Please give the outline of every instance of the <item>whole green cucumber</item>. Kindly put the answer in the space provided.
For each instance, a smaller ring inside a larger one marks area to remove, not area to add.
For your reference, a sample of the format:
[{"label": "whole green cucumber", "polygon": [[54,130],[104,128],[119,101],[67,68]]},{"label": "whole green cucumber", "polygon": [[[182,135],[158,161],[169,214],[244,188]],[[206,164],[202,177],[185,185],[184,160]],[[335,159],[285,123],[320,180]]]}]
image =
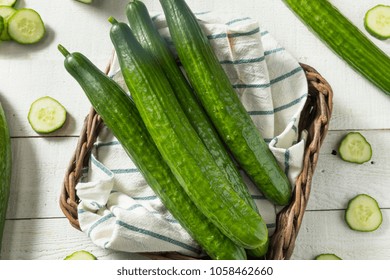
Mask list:
[{"label": "whole green cucumber", "polygon": [[283,0],[287,5],[302,21],[307,26],[334,52],[352,67],[356,71],[371,82],[389,96],[390,94],[390,57],[380,49],[361,31],[335,7],[327,0],[319,0],[315,1],[307,0]]},{"label": "whole green cucumber", "polygon": [[112,24],[110,35],[116,51],[124,79],[145,124],[152,138],[156,144],[161,154],[176,177],[189,196],[206,217],[216,225],[220,230],[237,244],[245,248],[256,248],[268,241],[268,231],[266,225],[260,215],[249,206],[233,189],[230,184],[193,128],[182,110],[175,96],[171,86],[162,69],[154,57],[144,50],[135,37],[127,24],[117,22],[114,18],[109,18]]},{"label": "whole green cucumber", "polygon": [[[144,49],[153,55],[158,61],[166,75],[183,110],[193,127],[219,167],[223,171],[237,193],[254,209],[258,211],[257,207],[245,183],[236,166],[204,110],[197,100],[193,90],[178,65],[172,52],[166,42],[155,27],[145,4],[138,0],[131,0],[126,7],[126,12],[130,27],[138,41]],[[266,248],[258,248],[255,250],[251,250],[253,255],[260,257],[267,251]]]},{"label": "whole green cucumber", "polygon": [[117,83],[108,77],[95,66],[90,60],[80,53],[70,53],[60,45],[59,49],[65,56],[65,67],[80,85],[96,111],[102,118],[105,124],[117,138],[129,156],[143,175],[150,186],[160,198],[162,202],[183,227],[199,244],[212,259],[246,259],[246,255],[242,248],[238,246],[221,233],[219,229],[209,222],[191,201],[178,182],[164,161],[149,134],[132,100]]},{"label": "whole green cucumber", "polygon": [[220,135],[238,162],[265,196],[271,201],[279,205],[285,205],[289,203],[291,196],[291,186],[285,173],[281,169],[266,143],[239,99],[228,78],[217,58],[207,38],[194,15],[184,0],[160,0],[167,22],[173,42],[182,64],[190,81],[202,104]]},{"label": "whole green cucumber", "polygon": [[12,162],[11,141],[9,129],[5,114],[2,105],[0,101],[0,256],[1,254],[1,250],[2,240],[5,223],[6,214],[8,205],[10,190],[10,186],[12,166]]}]

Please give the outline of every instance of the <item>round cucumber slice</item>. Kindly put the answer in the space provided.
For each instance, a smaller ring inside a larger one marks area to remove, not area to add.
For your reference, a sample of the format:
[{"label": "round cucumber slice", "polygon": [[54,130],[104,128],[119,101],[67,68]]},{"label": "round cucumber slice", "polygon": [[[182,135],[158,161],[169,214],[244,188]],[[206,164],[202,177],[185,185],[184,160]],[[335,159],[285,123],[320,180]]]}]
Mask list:
[{"label": "round cucumber slice", "polygon": [[379,4],[367,11],[365,15],[364,21],[364,25],[367,31],[373,36],[381,40],[385,40],[390,38],[390,6]]},{"label": "round cucumber slice", "polygon": [[66,110],[58,101],[48,96],[45,96],[34,101],[31,105],[28,115],[28,120],[33,130],[39,133],[45,134],[53,132],[57,130],[63,126],[66,120],[67,115]]},{"label": "round cucumber slice", "polygon": [[89,252],[84,250],[79,250],[81,251],[77,251],[65,257],[64,260],[97,260],[97,259],[94,255]]},{"label": "round cucumber slice", "polygon": [[4,26],[2,32],[0,32],[0,40],[4,41],[8,41],[11,40],[11,39],[8,33],[8,21],[11,16],[16,12],[16,9],[13,8],[8,6],[0,6],[0,16],[3,17],[3,22]]},{"label": "round cucumber slice", "polygon": [[0,5],[5,6],[14,6],[17,1],[18,0],[0,0]]},{"label": "round cucumber slice", "polygon": [[326,254],[321,254],[316,256],[315,259],[316,260],[342,260],[341,258],[336,255],[332,253],[324,253]]},{"label": "round cucumber slice", "polygon": [[15,41],[21,44],[31,44],[39,42],[44,36],[46,32],[44,24],[39,14],[35,10],[31,9],[24,8],[18,10],[9,18],[8,23],[8,32],[11,38]]},{"label": "round cucumber slice", "polygon": [[366,194],[359,194],[350,200],[347,207],[345,214],[345,218],[346,222],[351,229],[358,231],[366,232],[370,232],[374,231],[379,228],[382,222],[382,213],[376,200],[372,197]]},{"label": "round cucumber slice", "polygon": [[370,144],[362,134],[358,132],[349,132],[342,140],[339,146],[339,153],[341,157],[344,161],[361,164],[370,160],[372,156],[372,149]]}]

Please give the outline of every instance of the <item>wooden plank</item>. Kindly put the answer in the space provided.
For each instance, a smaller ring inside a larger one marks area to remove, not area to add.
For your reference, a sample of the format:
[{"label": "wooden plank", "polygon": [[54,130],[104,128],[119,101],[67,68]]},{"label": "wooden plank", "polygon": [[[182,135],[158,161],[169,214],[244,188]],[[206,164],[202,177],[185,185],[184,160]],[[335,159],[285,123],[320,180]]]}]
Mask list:
[{"label": "wooden plank", "polygon": [[[390,244],[389,227],[390,209],[382,209],[384,223],[377,231],[369,233],[356,232],[349,229],[343,219],[343,211],[307,211],[297,239],[292,259],[309,260],[321,253],[334,253],[347,260],[376,259],[388,259],[390,254],[390,247],[383,244]],[[102,249],[93,244],[85,234],[71,227],[65,218],[52,219],[6,220],[2,252],[2,259],[27,260],[37,259],[42,260],[57,260],[62,259],[67,255],[76,250],[87,250],[93,253],[100,259],[145,259],[144,257],[128,253],[118,252]]]},{"label": "wooden plank", "polygon": [[20,220],[7,220],[5,226],[1,255],[1,259],[8,260],[60,260],[75,251],[80,250],[86,250],[92,253],[99,259],[130,259],[147,259],[139,255],[103,249],[93,244],[86,234],[75,229],[71,226],[65,218],[57,219],[42,219]]},{"label": "wooden plank", "polygon": [[72,154],[76,147],[78,138],[72,137],[52,137],[50,138],[14,138],[11,140],[12,144],[13,158],[13,171],[11,185],[11,190],[7,215],[8,219],[13,219],[55,217],[62,217],[58,202],[64,175]]},{"label": "wooden plank", "polygon": [[373,150],[372,161],[362,164],[356,164],[345,162],[341,159],[339,155],[333,155],[331,151],[337,151],[341,138],[349,132],[347,131],[330,131],[321,149],[319,161],[315,171],[312,185],[312,189],[308,205],[308,210],[345,209],[349,199],[360,193],[366,193],[376,198],[380,206],[384,208],[390,208],[390,193],[388,190],[390,183],[390,156],[389,152],[390,134],[390,130],[365,130],[361,132],[371,144]]},{"label": "wooden plank", "polygon": [[382,209],[383,218],[383,222],[380,228],[373,232],[359,232],[351,230],[344,221],[344,211],[306,211],[303,222],[296,241],[296,244],[292,259],[303,260],[311,260],[317,255],[323,253],[333,253],[346,260],[384,260],[389,259],[390,253],[390,247],[384,244],[390,244],[390,236],[388,233],[390,229],[389,218],[390,220],[390,209]]}]

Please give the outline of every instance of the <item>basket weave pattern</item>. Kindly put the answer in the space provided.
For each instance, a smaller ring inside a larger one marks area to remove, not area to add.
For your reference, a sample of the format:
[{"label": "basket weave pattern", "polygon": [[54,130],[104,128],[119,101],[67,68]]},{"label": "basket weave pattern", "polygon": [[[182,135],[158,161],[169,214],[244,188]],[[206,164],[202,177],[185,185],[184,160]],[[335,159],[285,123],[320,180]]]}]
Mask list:
[{"label": "basket weave pattern", "polygon": [[[308,130],[307,144],[305,149],[303,170],[297,179],[291,202],[278,214],[276,229],[270,240],[270,247],[266,257],[268,259],[278,260],[289,259],[293,252],[297,235],[299,231],[309,197],[313,174],[318,160],[320,147],[327,133],[330,118],[332,111],[332,101],[333,93],[331,87],[323,77],[313,68],[305,64],[301,64],[306,74],[309,89],[307,101],[301,115],[299,126],[299,131]],[[73,227],[80,230],[80,226],[78,221],[77,206],[80,201],[77,195],[75,188],[81,177],[83,168],[87,166],[92,148],[96,140],[103,125],[103,121],[92,107],[89,113],[85,119],[76,148],[67,169],[62,187],[60,198],[60,206],[62,211]],[[189,257],[172,252],[163,254],[148,253],[142,254],[153,259],[192,259]],[[110,62],[105,72],[109,72],[111,63]]]}]

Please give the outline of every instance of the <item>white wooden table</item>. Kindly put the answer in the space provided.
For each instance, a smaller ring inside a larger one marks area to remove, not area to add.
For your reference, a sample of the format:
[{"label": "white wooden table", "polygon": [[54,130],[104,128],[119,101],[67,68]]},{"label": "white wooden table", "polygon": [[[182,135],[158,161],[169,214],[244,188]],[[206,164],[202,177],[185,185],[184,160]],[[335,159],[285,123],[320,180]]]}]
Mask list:
[{"label": "white wooden table", "polygon": [[[82,249],[89,250],[101,259],[140,259],[137,255],[103,250],[94,245],[85,234],[72,228],[59,208],[59,196],[65,170],[76,145],[83,121],[91,106],[80,88],[63,67],[63,57],[57,50],[57,44],[61,43],[70,50],[84,53],[103,70],[113,49],[108,33],[110,25],[106,19],[111,16],[125,21],[124,8],[129,0],[95,0],[94,5],[85,5],[72,0],[23,0],[18,6],[33,8],[40,13],[47,27],[47,36],[39,45],[25,46],[10,42],[0,43],[0,96],[11,128],[13,157],[13,170],[12,187],[2,249],[2,259],[61,259],[73,251]],[[328,81],[334,89],[334,109],[329,132],[322,149],[314,178],[310,200],[296,244],[293,259],[311,259],[319,253],[332,252],[345,259],[390,259],[390,96],[385,95],[352,70],[305,27],[281,0],[242,0],[238,1],[222,0],[188,0],[189,6],[198,11],[215,10],[222,13],[248,16],[258,19],[263,27],[269,30],[280,43],[300,61],[315,67]],[[38,136],[28,124],[27,113],[30,105],[35,99],[46,95],[52,96],[61,102],[68,110],[69,118],[64,128],[50,136]],[[360,233],[350,230],[345,223],[343,217],[347,201],[358,193],[368,193],[377,199],[383,211],[383,224],[375,233]],[[354,130],[361,131],[373,146],[373,161],[362,165],[346,164],[336,155],[332,155],[343,135]],[[380,2],[376,0],[352,1],[331,0],[334,4],[364,32],[362,19],[366,10]],[[161,11],[158,1],[144,0],[151,11]],[[384,42],[373,39],[375,43],[390,55],[390,41]],[[390,0],[380,1],[385,4]]]}]

